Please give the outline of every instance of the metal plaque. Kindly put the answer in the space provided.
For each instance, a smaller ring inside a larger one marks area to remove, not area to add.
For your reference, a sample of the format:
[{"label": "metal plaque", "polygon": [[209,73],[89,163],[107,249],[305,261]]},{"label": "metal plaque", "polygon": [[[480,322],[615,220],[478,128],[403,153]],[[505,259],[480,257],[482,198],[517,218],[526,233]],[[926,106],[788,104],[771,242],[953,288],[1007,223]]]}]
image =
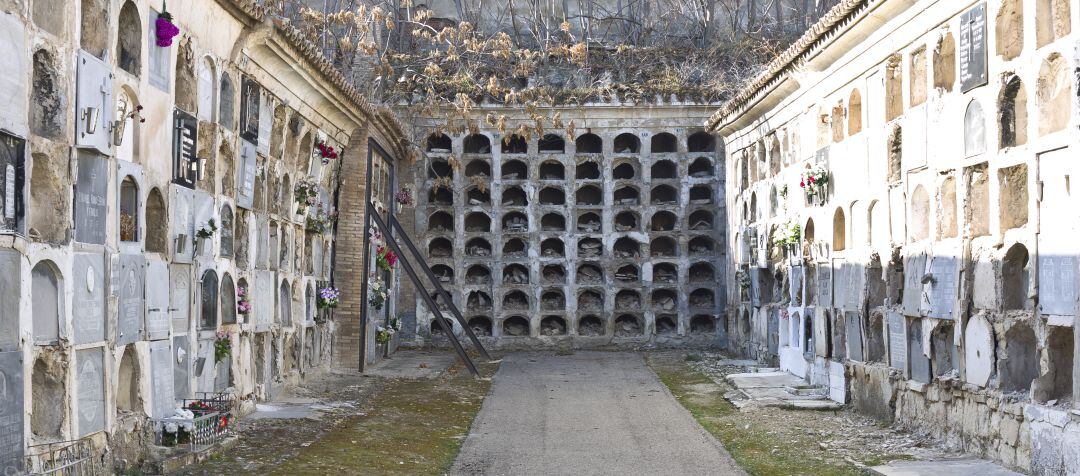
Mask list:
[{"label": "metal plaque", "polygon": [[99,244],[105,244],[108,201],[107,197],[108,177],[108,163],[105,158],[95,153],[85,150],[79,150],[77,178],[75,193],[75,240],[82,243]]},{"label": "metal plaque", "polygon": [[150,341],[168,338],[171,326],[169,314],[170,303],[169,299],[170,279],[167,265],[164,261],[156,260],[150,260],[146,268],[145,275],[146,325],[147,336]]},{"label": "metal plaque", "polygon": [[25,413],[22,355],[21,351],[0,352],[0,473],[7,474],[22,474],[24,461],[24,419]]},{"label": "metal plaque", "polygon": [[903,370],[907,369],[907,331],[906,320],[903,315],[890,310],[887,315],[887,319],[889,343],[889,362],[891,367]]},{"label": "metal plaque", "polygon": [[173,183],[189,188],[194,188],[195,183],[198,179],[200,164],[198,160],[198,122],[195,117],[179,109],[175,109],[173,117],[173,147],[172,151],[173,163]]},{"label": "metal plaque", "polygon": [[173,386],[174,355],[169,340],[158,340],[150,343],[151,381],[151,418],[165,418],[173,415],[175,407],[175,396]]},{"label": "metal plaque", "polygon": [[76,253],[73,259],[73,301],[72,309],[74,334],[73,340],[76,345],[105,341],[105,285],[104,260],[102,256],[88,253]]},{"label": "metal plaque", "polygon": [[190,351],[189,339],[185,336],[178,336],[173,338],[173,345],[171,354],[173,365],[173,381],[174,399],[178,401],[189,397],[190,391],[189,377],[192,366],[192,362],[195,357]]},{"label": "metal plaque", "polygon": [[114,112],[113,91],[113,75],[109,64],[80,49],[77,53],[76,125],[75,142],[77,146],[95,149],[102,154],[108,155],[112,152],[110,136]]},{"label": "metal plaque", "polygon": [[105,429],[104,357],[103,348],[98,347],[79,350],[76,351],[76,377],[78,388],[77,394],[79,435],[84,436]]},{"label": "metal plaque", "polygon": [[141,255],[119,255],[119,288],[116,345],[123,345],[132,343],[140,339],[143,329],[144,303],[143,299],[145,258]]},{"label": "metal plaque", "polygon": [[961,14],[959,55],[961,90],[965,92],[988,83],[987,53],[986,16],[986,3],[982,3]]},{"label": "metal plaque", "polygon": [[19,307],[21,292],[21,266],[22,260],[19,252],[12,250],[0,250],[0,269],[5,270],[0,275],[0,351],[16,350],[19,345]]},{"label": "metal plaque", "polygon": [[238,168],[237,173],[240,186],[237,193],[236,202],[237,207],[248,209],[253,207],[254,194],[257,169],[257,160],[256,145],[246,140],[241,140],[240,155],[240,159],[237,164]]}]

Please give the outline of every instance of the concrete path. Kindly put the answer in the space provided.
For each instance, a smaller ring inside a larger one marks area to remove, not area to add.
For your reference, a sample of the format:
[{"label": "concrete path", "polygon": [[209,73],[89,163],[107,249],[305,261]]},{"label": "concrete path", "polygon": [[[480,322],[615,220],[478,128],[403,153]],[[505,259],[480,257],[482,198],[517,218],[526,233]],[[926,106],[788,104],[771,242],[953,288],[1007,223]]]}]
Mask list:
[{"label": "concrete path", "polygon": [[986,476],[1021,476],[1021,474],[1006,469],[992,462],[979,459],[967,459],[928,461],[899,461],[869,468],[870,474],[884,476],[967,476],[971,475]]},{"label": "concrete path", "polygon": [[637,353],[579,352],[570,355],[519,353],[506,356],[494,378],[493,385],[452,469],[450,474],[531,475],[596,475],[600,474],[719,475],[743,474],[719,442],[706,432],[674,398]]}]

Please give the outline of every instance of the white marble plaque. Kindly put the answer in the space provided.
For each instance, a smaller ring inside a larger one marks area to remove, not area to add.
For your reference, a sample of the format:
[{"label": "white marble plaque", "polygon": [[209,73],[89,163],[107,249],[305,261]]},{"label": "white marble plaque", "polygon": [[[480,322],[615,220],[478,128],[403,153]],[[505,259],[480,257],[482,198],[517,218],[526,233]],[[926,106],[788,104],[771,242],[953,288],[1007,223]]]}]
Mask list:
[{"label": "white marble plaque", "polygon": [[901,314],[892,311],[888,311],[887,318],[889,345],[889,361],[891,367],[907,371],[907,329],[905,317]]},{"label": "white marble plaque", "polygon": [[113,90],[111,66],[107,63],[80,49],[77,53],[76,129],[75,139],[76,145],[95,149],[102,154],[108,155],[112,152],[111,148],[110,133],[114,113]]},{"label": "white marble plaque", "polygon": [[150,260],[146,268],[145,290],[146,306],[146,327],[148,339],[155,340],[168,338],[171,326],[169,311],[170,304],[169,299],[170,278],[167,265],[164,261],[156,260]]},{"label": "white marble plaque", "polygon": [[931,259],[930,268],[932,279],[930,287],[930,308],[927,314],[932,317],[946,319],[954,319],[954,310],[957,299],[960,263],[958,258],[954,256],[935,256]]},{"label": "white marble plaque", "polygon": [[84,344],[105,341],[105,290],[106,280],[104,272],[104,260],[102,256],[88,253],[78,253],[74,255],[72,280],[73,284],[73,301],[72,312],[73,316],[74,344]]},{"label": "white marble plaque", "polygon": [[816,305],[824,307],[832,307],[833,293],[832,294],[833,277],[832,269],[829,263],[819,263],[816,268],[817,282],[817,298]]},{"label": "white marble plaque", "polygon": [[175,396],[173,386],[174,355],[169,340],[158,340],[150,343],[151,378],[152,382],[151,389],[151,418],[163,418],[171,416],[174,412],[175,402]]},{"label": "white marble plaque", "polygon": [[1043,315],[1061,315],[1070,316],[1076,314],[1077,298],[1078,298],[1076,277],[1077,273],[1078,261],[1076,256],[1054,255],[1044,255],[1040,253],[1038,261],[1039,265],[1039,306]]},{"label": "white marble plaque", "polygon": [[189,332],[191,316],[192,285],[191,280],[191,265],[174,264],[169,266],[170,281],[169,293],[170,299],[169,312],[173,331],[181,334]]},{"label": "white marble plaque", "polygon": [[178,336],[173,338],[172,356],[173,368],[173,387],[175,400],[181,400],[189,397],[190,391],[190,370],[192,367],[192,362],[196,356],[192,353],[187,336]]},{"label": "white marble plaque", "polygon": [[983,387],[987,385],[994,368],[994,333],[991,325],[981,314],[971,317],[964,331],[964,348],[966,368],[965,376],[966,382]]},{"label": "white marble plaque", "polygon": [[21,254],[15,250],[0,249],[0,269],[5,270],[0,275],[0,351],[14,350],[18,348],[19,342],[19,307],[21,292]]},{"label": "white marble plaque", "polygon": [[170,187],[172,198],[170,202],[170,207],[172,238],[173,261],[177,263],[191,263],[194,255],[195,226],[194,203],[194,191],[171,183]]},{"label": "white marble plaque", "polygon": [[105,426],[104,358],[103,348],[98,347],[79,350],[76,351],[76,377],[78,388],[77,394],[79,435],[85,436],[95,432],[104,430]]},{"label": "white marble plaque", "polygon": [[254,295],[255,299],[254,306],[254,321],[258,330],[263,330],[268,329],[273,319],[275,311],[274,306],[275,302],[274,295],[275,286],[274,283],[274,273],[271,271],[257,271],[256,275]]},{"label": "white marble plaque", "polygon": [[26,46],[26,39],[29,33],[26,27],[20,19],[21,15],[13,14],[0,14],[0,64],[4,65],[4,74],[0,76],[0,130],[8,130],[18,135],[25,136],[28,131],[27,99],[28,95],[27,88],[29,75],[28,71],[31,56]]},{"label": "white marble plaque", "polygon": [[124,345],[135,342],[141,338],[143,327],[143,300],[145,259],[140,255],[119,255],[119,277],[117,328],[116,345]]},{"label": "white marble plaque", "polygon": [[926,298],[923,287],[922,279],[926,272],[926,255],[921,253],[915,253],[904,258],[904,286],[902,302],[903,313],[907,315],[917,316],[922,315],[922,311],[923,303]]},{"label": "white marble plaque", "polygon": [[105,244],[108,204],[108,163],[104,157],[85,150],[80,150],[78,154],[78,164],[77,179],[75,191],[75,240],[82,243],[99,244]]},{"label": "white marble plaque", "polygon": [[236,199],[236,205],[240,208],[251,209],[253,205],[255,183],[257,171],[257,159],[256,146],[249,141],[241,139],[240,156],[240,160],[236,162],[238,167],[237,174],[239,187]]},{"label": "white marble plaque", "polygon": [[0,352],[0,474],[22,474],[24,461],[24,416],[26,412],[24,406],[24,391],[22,357],[22,351]]}]

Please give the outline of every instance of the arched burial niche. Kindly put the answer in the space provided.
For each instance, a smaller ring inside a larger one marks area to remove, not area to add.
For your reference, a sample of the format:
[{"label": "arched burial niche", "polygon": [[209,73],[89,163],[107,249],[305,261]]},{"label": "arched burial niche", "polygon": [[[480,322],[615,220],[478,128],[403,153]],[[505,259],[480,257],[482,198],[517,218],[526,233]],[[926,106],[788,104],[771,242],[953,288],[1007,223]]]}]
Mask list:
[{"label": "arched burial niche", "polygon": [[453,247],[451,242],[448,238],[439,237],[430,241],[428,247],[428,254],[430,258],[444,258],[453,256]]},{"label": "arched burial niche", "polygon": [[626,161],[616,164],[612,171],[612,177],[616,180],[631,180],[637,175],[636,170],[637,166],[636,162],[630,161]]},{"label": "arched burial niche", "polygon": [[431,320],[429,333],[433,338],[437,336],[453,334],[453,323],[448,319],[444,319],[447,324],[447,328],[445,328],[440,320],[436,318]]},{"label": "arched burial niche", "polygon": [[998,101],[999,147],[1004,148],[1027,144],[1027,125],[1028,121],[1027,110],[1027,95],[1023,84],[1018,76],[1010,74],[1003,81],[1003,86]]},{"label": "arched burial niche", "polygon": [[140,106],[133,93],[126,88],[122,88],[117,94],[115,116],[120,141],[116,146],[116,157],[120,160],[127,162],[139,162],[139,147],[141,124],[142,119],[132,116]]},{"label": "arched burial niche", "polygon": [[33,59],[32,83],[34,86],[31,93],[30,125],[31,131],[38,135],[49,138],[60,138],[64,133],[66,113],[66,102],[61,92],[64,88],[59,73],[59,69],[52,53],[46,49],[42,48],[34,52]]},{"label": "arched burial niche", "polygon": [[277,322],[284,326],[291,326],[292,322],[292,318],[291,311],[292,307],[290,298],[291,294],[291,286],[287,280],[282,280],[279,286],[278,303],[278,317]]},{"label": "arched burial niche", "polygon": [[602,268],[594,264],[585,263],[578,267],[576,274],[576,284],[599,284],[603,283],[603,273]]},{"label": "arched burial niche", "polygon": [[577,307],[578,311],[599,311],[603,309],[604,299],[600,291],[593,290],[586,290],[579,293],[577,301]]},{"label": "arched burial niche", "polygon": [[484,159],[478,159],[470,161],[466,166],[464,173],[466,177],[481,177],[485,178],[491,176],[491,166],[489,161]]},{"label": "arched burial niche", "polygon": [[505,319],[502,324],[502,335],[505,337],[528,337],[530,333],[530,326],[528,320],[521,316],[512,316]]},{"label": "arched burial niche", "polygon": [[598,206],[602,205],[603,198],[603,194],[600,188],[594,185],[586,185],[579,188],[576,192],[575,196],[577,205],[584,206]]},{"label": "arched burial niche", "polygon": [[504,154],[526,154],[528,147],[525,137],[515,134],[502,138],[501,145],[501,152]]},{"label": "arched burial niche", "polygon": [[650,144],[650,153],[672,153],[677,152],[677,139],[672,133],[663,132],[652,136]]},{"label": "arched burial niche", "polygon": [[691,256],[699,256],[711,254],[714,250],[715,246],[714,240],[708,236],[697,236],[688,241],[688,249]]},{"label": "arched burial niche", "polygon": [[587,133],[576,138],[575,143],[576,152],[579,154],[598,154],[602,153],[603,144],[601,139],[597,134]]},{"label": "arched burial niche", "polygon": [[548,160],[540,164],[539,169],[539,176],[541,180],[565,180],[565,167],[560,163],[554,160]]},{"label": "arched burial niche", "polygon": [[[706,178],[714,176],[714,167],[711,161],[708,158],[700,157],[693,160],[688,167],[688,172],[691,178]],[[775,157],[778,162],[780,157]],[[777,172],[779,171],[779,167],[777,166]],[[654,173],[654,179],[655,177],[655,171]]]},{"label": "arched burial niche", "polygon": [[1003,392],[1026,392],[1030,389],[1032,382],[1039,376],[1039,347],[1034,333],[1030,327],[1023,323],[1015,323],[1004,335],[1004,347],[998,347],[999,371],[999,383]]},{"label": "arched burial niche", "polygon": [[615,319],[614,324],[614,333],[616,337],[631,337],[643,335],[643,328],[640,317],[630,314],[622,314]]},{"label": "arched burial niche", "polygon": [[600,317],[593,315],[586,315],[579,319],[577,333],[581,336],[589,336],[587,337],[601,336],[605,334],[604,324]]},{"label": "arched burial niche", "polygon": [[640,273],[638,267],[633,264],[626,264],[619,267],[615,272],[614,278],[621,282],[638,282],[640,279]]},{"label": "arched burial niche", "polygon": [[1071,31],[1070,3],[1074,3],[1067,0],[1037,0],[1035,14],[1036,42],[1038,49],[1058,39],[1068,35]]},{"label": "arched burial niche", "polygon": [[469,267],[466,271],[466,284],[473,285],[488,285],[492,284],[491,271],[486,266],[477,264]]},{"label": "arched burial niche", "polygon": [[221,324],[233,324],[237,323],[236,290],[232,277],[226,272],[221,281],[220,302]]},{"label": "arched burial niche", "polygon": [[939,239],[948,238],[955,238],[958,234],[957,206],[956,191],[956,180],[952,177],[947,177],[942,183],[939,188],[939,195],[937,203],[939,207],[937,233]]},{"label": "arched burial niche", "polygon": [[566,322],[561,316],[546,316],[541,320],[540,327],[540,334],[544,336],[559,336],[567,334]]},{"label": "arched burial niche", "polygon": [[677,178],[677,167],[674,162],[667,160],[661,160],[654,163],[651,167],[651,177],[654,179],[673,179]]},{"label": "arched burial niche", "polygon": [[1002,278],[1001,282],[1002,290],[1002,303],[1004,310],[1025,310],[1030,308],[1029,294],[1030,280],[1029,253],[1024,245],[1017,243],[1009,248],[1002,261],[1001,268]]},{"label": "arched burial niche", "polygon": [[31,304],[33,320],[33,335],[35,344],[50,344],[58,342],[60,317],[64,310],[62,289],[58,269],[52,261],[44,260],[36,264],[31,272]]},{"label": "arched burial niche", "polygon": [[1059,53],[1053,53],[1042,63],[1039,74],[1037,97],[1037,102],[1039,113],[1039,135],[1044,135],[1063,130],[1068,124],[1070,116],[1071,106],[1070,102],[1072,81],[1066,60]]},{"label": "arched burial niche", "polygon": [[565,310],[565,298],[562,292],[558,290],[551,289],[544,291],[541,295],[541,310]]},{"label": "arched burial niche", "polygon": [[593,161],[587,161],[577,164],[575,174],[575,179],[580,180],[596,180],[601,178],[600,168],[598,163]]},{"label": "arched burial niche", "polygon": [[473,206],[486,205],[490,205],[491,203],[490,189],[475,186],[469,188],[466,193],[467,203]]},{"label": "arched burial niche", "polygon": [[629,133],[622,133],[615,137],[613,144],[613,152],[620,154],[624,154],[628,153],[635,154],[640,151],[640,140],[636,135]]},{"label": "arched burial niche", "polygon": [[452,149],[452,141],[447,135],[440,133],[433,133],[426,138],[426,151],[436,153],[449,153]]},{"label": "arched burial niche", "polygon": [[143,39],[140,16],[138,9],[133,1],[127,0],[121,8],[118,19],[117,52],[118,64],[121,69],[136,76],[140,76],[141,66],[141,48]]},{"label": "arched burial niche", "polygon": [[502,192],[502,205],[508,207],[522,207],[528,205],[528,199],[524,191],[521,187],[513,186],[506,189]]},{"label": "arched burial niche", "polygon": [[528,247],[525,241],[518,238],[513,238],[506,241],[503,247],[502,254],[504,258],[518,258],[527,256]]},{"label": "arched burial niche", "polygon": [[561,257],[565,256],[564,246],[562,240],[555,238],[549,238],[541,241],[541,256],[546,258],[555,257]]},{"label": "arched burial niche", "polygon": [[706,185],[697,185],[692,187],[689,192],[689,197],[690,203],[694,205],[711,204],[713,200],[712,188]]},{"label": "arched burial niche", "polygon": [[455,228],[453,217],[448,212],[442,211],[437,211],[429,216],[428,221],[428,232],[453,232]]},{"label": "arched burial niche", "polygon": [[433,273],[442,284],[453,284],[455,274],[453,268],[444,264],[436,264],[431,267]]},{"label": "arched burial niche", "polygon": [[58,441],[62,438],[63,430],[67,420],[66,365],[62,358],[56,355],[43,354],[34,363],[31,379],[32,397],[30,420],[31,431],[34,438],[39,441]]},{"label": "arched burial niche", "polygon": [[587,212],[589,213],[584,213],[578,216],[577,221],[577,231],[587,233],[602,233],[602,225],[600,215],[593,212]]},{"label": "arched burial niche", "polygon": [[861,94],[858,89],[853,89],[849,96],[848,102],[847,131],[848,135],[854,135],[862,131],[862,101]]},{"label": "arched burial niche", "polygon": [[[712,264],[705,262],[699,262],[690,266],[689,271],[689,280],[693,283],[710,282],[715,280],[715,270]],[[655,271],[654,273],[654,281],[655,279]]]},{"label": "arched burial niche", "polygon": [[503,296],[502,307],[505,310],[529,310],[529,299],[527,294],[520,290],[515,290],[507,293]]},{"label": "arched burial niche", "polygon": [[428,168],[428,177],[434,179],[445,177],[452,177],[453,171],[446,159],[440,158],[434,158],[430,160]]},{"label": "arched burial niche", "polygon": [[640,204],[640,199],[638,189],[628,185],[624,185],[614,191],[614,203],[617,205],[636,205]]},{"label": "arched burial niche", "polygon": [[673,186],[665,185],[660,185],[652,188],[650,195],[650,202],[654,205],[677,205],[678,201],[678,193]]},{"label": "arched burial niche", "polygon": [[630,211],[624,211],[615,215],[614,220],[614,225],[615,231],[621,232],[639,230],[639,219],[637,213]]},{"label": "arched burial niche", "polygon": [[508,285],[521,285],[530,283],[529,275],[529,271],[524,265],[514,263],[504,267],[502,275],[502,283]]},{"label": "arched burial niche", "polygon": [[832,249],[835,251],[841,251],[846,249],[846,228],[847,228],[845,215],[842,207],[837,207],[833,216],[833,238]]},{"label": "arched burial niche", "polygon": [[120,186],[119,201],[119,234],[121,242],[135,242],[139,241],[139,188],[133,177],[127,176],[122,181]]},{"label": "arched burial niche", "polygon": [[528,173],[526,164],[524,162],[515,159],[504,162],[502,166],[501,172],[503,180],[524,180],[528,178]]},{"label": "arched burial niche", "polygon": [[613,246],[613,253],[616,258],[631,258],[640,256],[640,243],[629,237],[623,237],[616,240]]},{"label": "arched burial niche", "polygon": [[565,231],[566,226],[565,223],[565,218],[561,214],[554,212],[545,214],[541,218],[541,231]]},{"label": "arched burial niche", "polygon": [[480,134],[473,134],[465,137],[463,141],[463,152],[467,154],[487,154],[491,153],[491,145],[490,140],[487,136]]},{"label": "arched burial niche", "polygon": [[442,187],[437,187],[429,190],[428,199],[429,203],[436,206],[445,207],[453,206],[453,194],[448,188]]},{"label": "arched burial niche", "polygon": [[491,256],[491,244],[484,238],[478,237],[470,240],[466,243],[465,250],[466,256],[475,257],[484,257]]},{"label": "arched burial niche", "polygon": [[560,264],[550,264],[544,266],[541,270],[541,274],[544,282],[547,284],[565,284],[566,280],[566,269]]},{"label": "arched burial niche", "polygon": [[615,297],[615,309],[630,310],[641,309],[642,303],[640,295],[636,290],[625,289],[618,292]]},{"label": "arched burial niche", "polygon": [[965,112],[964,123],[964,140],[965,156],[970,157],[984,153],[986,150],[986,125],[985,116],[982,108],[978,101],[973,99],[969,103]]},{"label": "arched burial niche", "polygon": [[1000,223],[1002,233],[1010,229],[1023,227],[1028,224],[1029,205],[1028,174],[1026,164],[1021,164],[998,170]]},{"label": "arched burial niche", "polygon": [[213,329],[217,327],[219,295],[218,278],[216,272],[212,270],[207,270],[202,275],[200,282],[200,294],[199,292],[200,306],[199,325],[200,329]]},{"label": "arched burial niche", "polygon": [[585,238],[578,241],[578,258],[593,258],[602,256],[603,246],[601,241],[595,238]]},{"label": "arched burial niche", "polygon": [[164,202],[160,192],[157,188],[153,188],[149,192],[145,209],[146,225],[147,236],[145,245],[148,252],[167,253],[168,249],[167,236],[168,238],[167,221],[167,213]]},{"label": "arched burial niche", "polygon": [[650,231],[671,231],[675,229],[678,220],[675,214],[669,211],[659,211],[652,216],[650,222]]},{"label": "arched burial niche", "polygon": [[554,134],[545,134],[538,142],[538,151],[541,153],[563,153],[565,150],[565,141],[561,136]]},{"label": "arched burial niche", "polygon": [[539,201],[541,205],[565,205],[565,194],[562,189],[554,187],[545,187],[539,191]]},{"label": "arched burial niche", "polygon": [[996,36],[996,53],[1005,60],[1010,60],[1019,56],[1024,47],[1024,21],[1023,0],[1003,0],[998,11],[995,27]]},{"label": "arched burial niche", "polygon": [[123,353],[118,367],[116,396],[115,398],[117,413],[137,413],[142,411],[142,404],[139,392],[140,384],[139,380],[140,372],[139,364],[133,345],[129,345]]},{"label": "arched burial niche", "polygon": [[715,152],[715,138],[710,134],[703,131],[692,133],[687,139],[687,148],[689,153],[702,152]]},{"label": "arched burial niche", "polygon": [[661,335],[671,335],[677,333],[678,328],[677,321],[677,317],[672,315],[661,315],[656,317],[656,334]]},{"label": "arched burial niche", "polygon": [[491,232],[491,219],[486,213],[480,212],[472,212],[465,217],[464,224],[466,232]]},{"label": "arched burial niche", "polygon": [[716,331],[715,319],[711,316],[707,315],[696,315],[691,318],[690,325],[690,333],[696,335],[714,334]]},{"label": "arched burial niche", "polygon": [[223,71],[220,78],[219,98],[218,107],[218,120],[220,125],[226,129],[231,130],[234,128],[236,111],[235,100],[235,93],[233,85],[228,73]]},{"label": "arched burial niche", "polygon": [[651,307],[654,311],[661,312],[671,312],[676,310],[678,306],[678,297],[675,291],[670,289],[655,289],[651,295]]},{"label": "arched burial niche", "polygon": [[473,291],[468,294],[466,302],[467,309],[471,311],[476,310],[487,310],[492,308],[492,299],[488,293],[481,291]]},{"label": "arched burial niche", "polygon": [[918,185],[912,194],[911,205],[910,232],[910,242],[917,242],[929,238],[929,231],[930,215],[931,211],[928,193],[922,185]]},{"label": "arched burial niche", "polygon": [[701,231],[712,230],[714,226],[714,216],[711,211],[703,209],[692,212],[689,216],[687,224],[689,229],[693,231]]},{"label": "arched burial niche", "polygon": [[699,288],[690,293],[689,300],[690,306],[694,308],[712,308],[715,304],[714,294],[712,290],[704,288]]},{"label": "arched burial niche", "polygon": [[175,107],[193,114],[197,113],[197,89],[195,56],[193,52],[190,37],[178,42],[174,75],[174,85]]},{"label": "arched burial niche", "polygon": [[[82,49],[99,58],[104,59],[108,46],[109,26],[108,7],[110,2],[106,0],[81,0],[80,45]],[[52,12],[52,14],[59,16],[60,12]]]},{"label": "arched burial niche", "polygon": [[502,230],[505,232],[515,233],[516,232],[526,232],[529,228],[529,224],[527,216],[523,213],[515,211],[505,214],[502,220]]},{"label": "arched burial niche", "polygon": [[492,328],[493,330],[491,319],[485,316],[474,316],[468,320],[468,325],[475,335],[487,337],[492,335]]}]

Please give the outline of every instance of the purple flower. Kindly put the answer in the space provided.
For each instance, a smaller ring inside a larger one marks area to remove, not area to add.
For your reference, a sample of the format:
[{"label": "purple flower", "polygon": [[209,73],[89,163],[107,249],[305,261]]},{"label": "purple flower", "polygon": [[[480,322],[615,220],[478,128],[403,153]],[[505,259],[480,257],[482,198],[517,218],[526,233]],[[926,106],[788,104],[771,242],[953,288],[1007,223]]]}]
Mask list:
[{"label": "purple flower", "polygon": [[167,47],[171,46],[174,37],[179,34],[179,29],[171,22],[167,19],[159,15],[155,22],[156,28],[156,44],[160,47]]}]

